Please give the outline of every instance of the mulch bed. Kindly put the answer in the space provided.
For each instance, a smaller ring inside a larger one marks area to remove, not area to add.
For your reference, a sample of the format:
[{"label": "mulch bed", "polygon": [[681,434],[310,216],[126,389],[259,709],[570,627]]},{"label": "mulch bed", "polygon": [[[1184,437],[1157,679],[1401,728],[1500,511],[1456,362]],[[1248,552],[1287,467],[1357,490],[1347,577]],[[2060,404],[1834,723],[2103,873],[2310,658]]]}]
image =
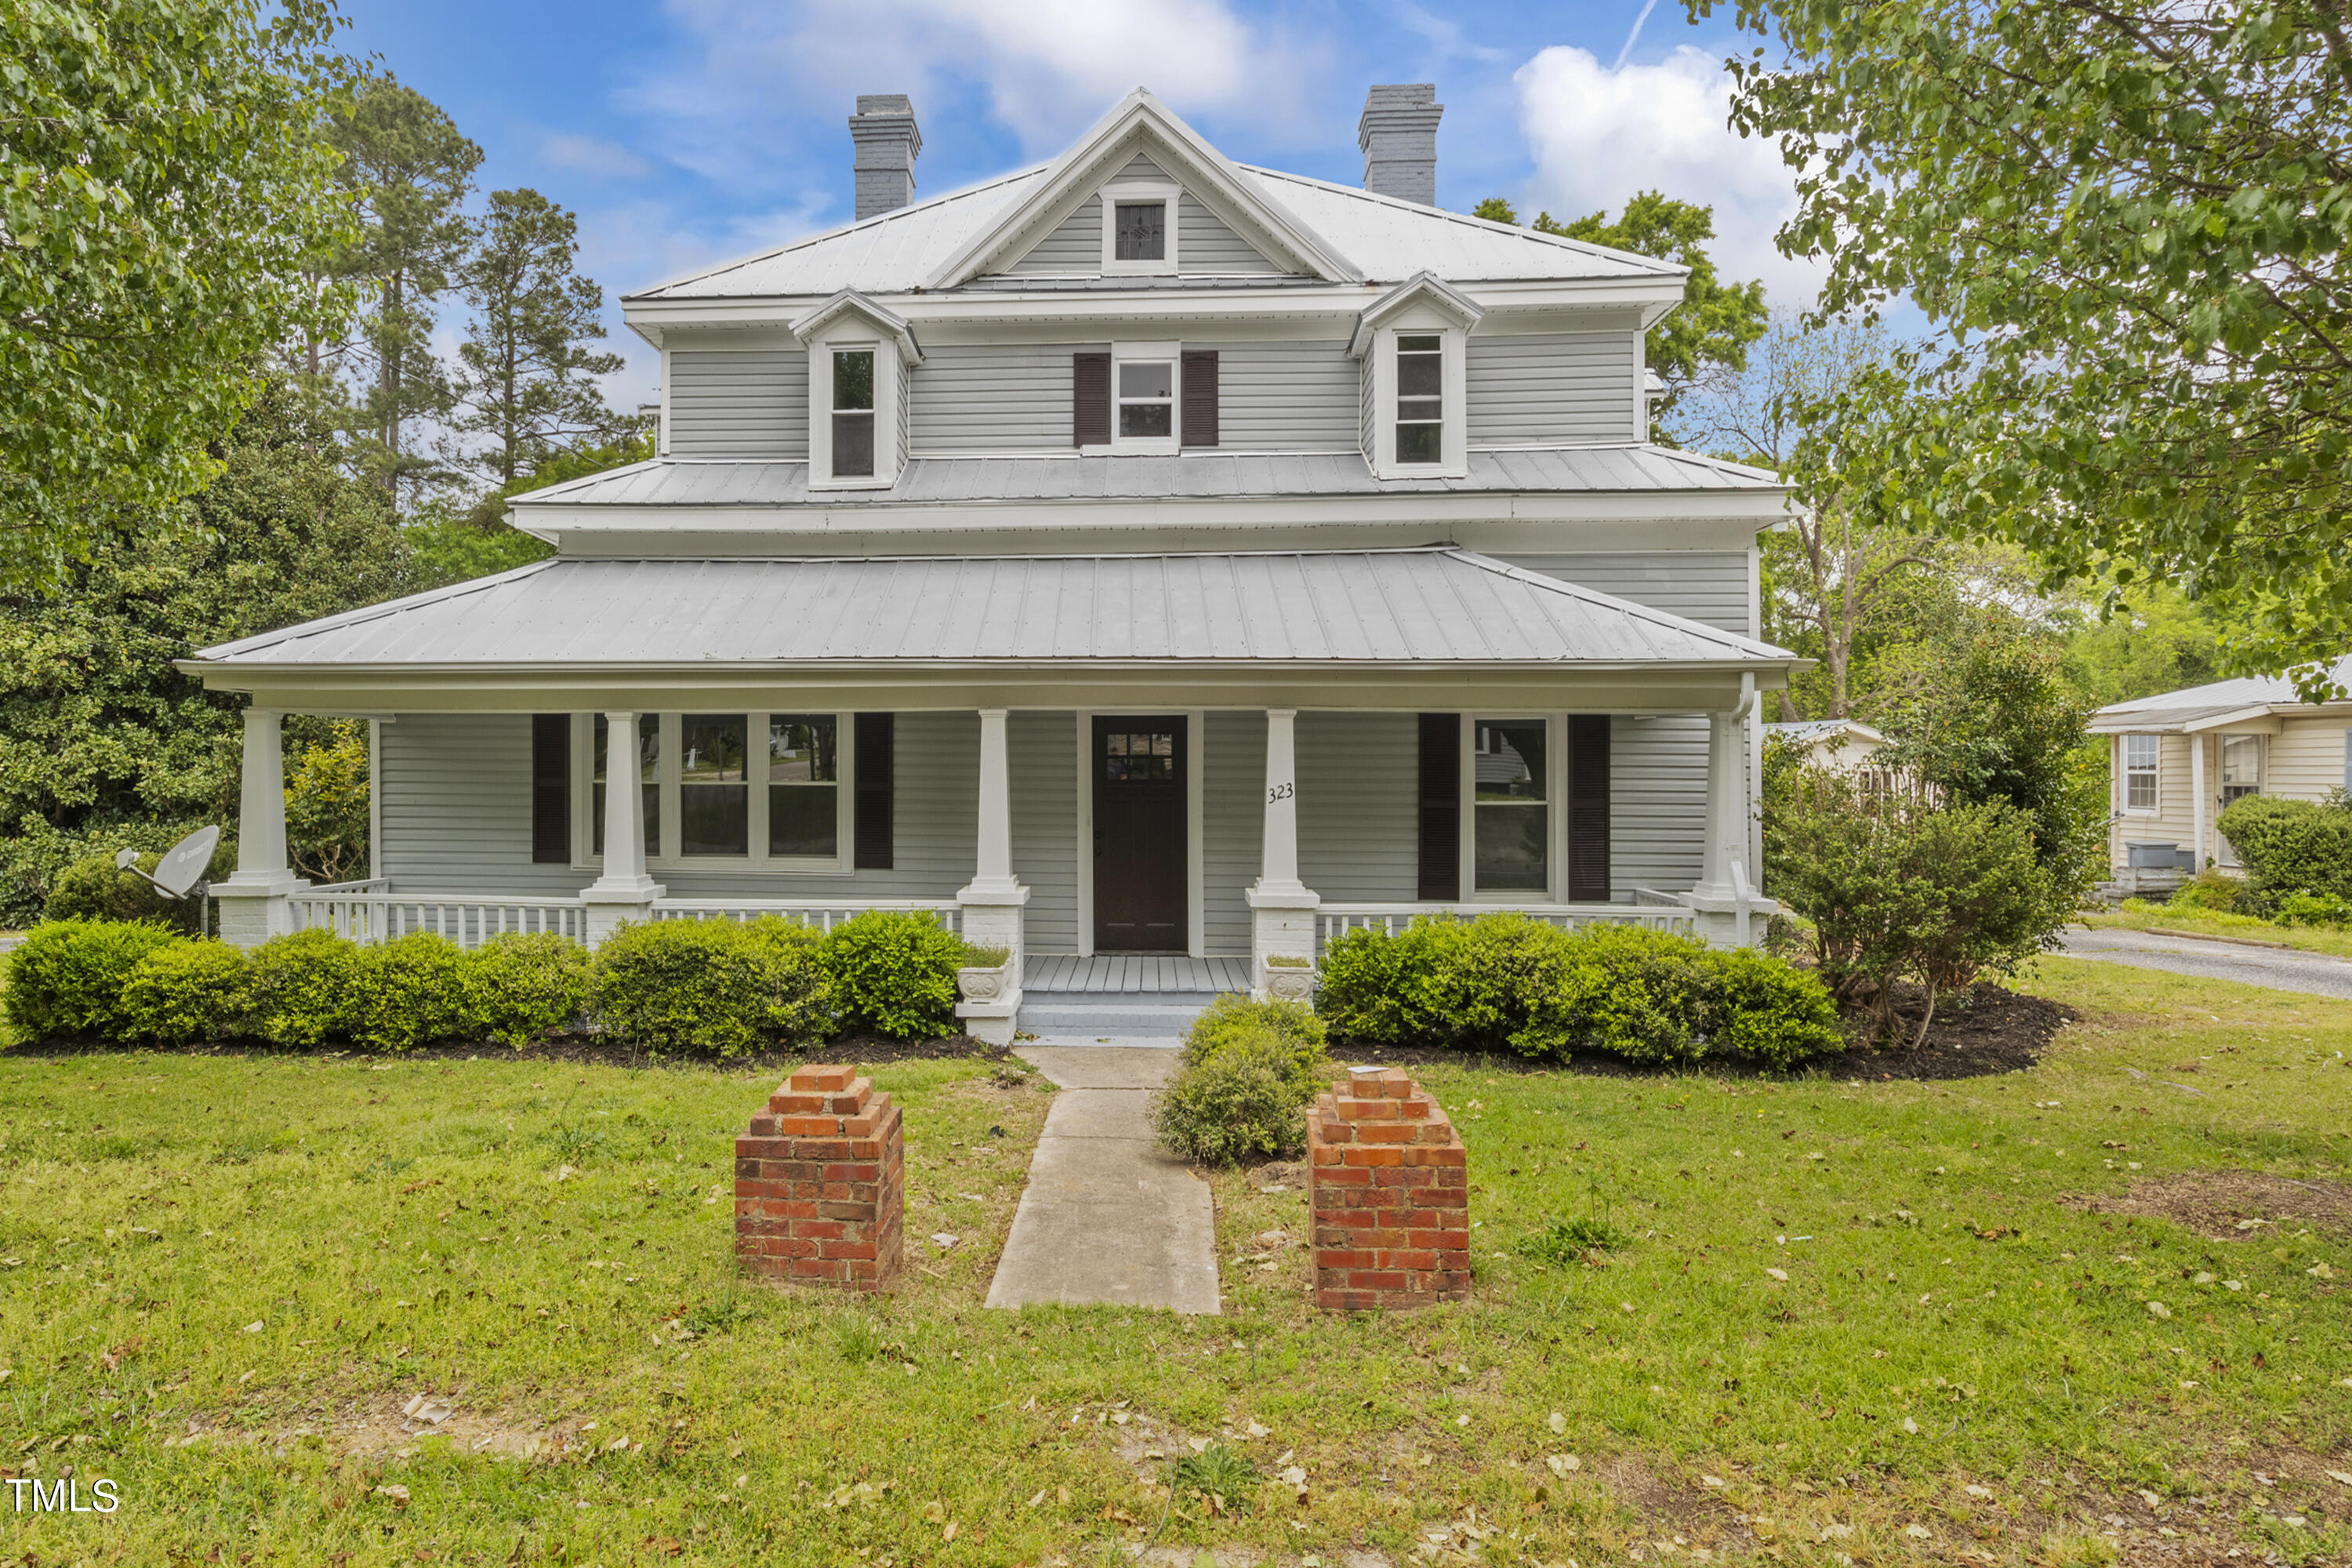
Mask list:
[{"label": "mulch bed", "polygon": [[[721,1067],[730,1069],[785,1071],[813,1059],[866,1067],[910,1060],[970,1058],[1000,1061],[1009,1058],[1011,1051],[962,1035],[925,1041],[896,1041],[865,1035],[835,1042],[817,1052],[771,1052],[729,1058],[656,1056],[626,1044],[578,1034],[516,1049],[494,1042],[446,1043],[396,1052],[311,1051],[283,1048],[258,1043],[217,1046],[165,1052],[172,1055],[240,1058],[251,1056],[437,1062],[485,1059],[563,1066],[640,1068]],[[8,1054],[24,1058],[116,1055],[154,1049],[150,1047],[91,1040],[50,1043]]]}]

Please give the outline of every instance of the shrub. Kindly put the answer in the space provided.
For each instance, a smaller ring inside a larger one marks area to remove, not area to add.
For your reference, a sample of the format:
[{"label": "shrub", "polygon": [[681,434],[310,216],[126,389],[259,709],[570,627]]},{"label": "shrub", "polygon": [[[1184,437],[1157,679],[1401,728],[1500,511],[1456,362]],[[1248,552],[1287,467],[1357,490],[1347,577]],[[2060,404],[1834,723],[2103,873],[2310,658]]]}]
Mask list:
[{"label": "shrub", "polygon": [[927,912],[866,910],[835,927],[824,942],[824,960],[845,1030],[869,1032],[895,1039],[935,1038],[958,1033],[956,969],[965,963],[966,944]]},{"label": "shrub", "polygon": [[1785,1070],[1816,1057],[1843,1051],[1845,1042],[1833,997],[1817,975],[1752,950],[1736,949],[1710,953],[1717,984],[1711,1033],[1713,1048]]},{"label": "shrub", "polygon": [[1538,1059],[1563,1059],[1571,1052],[1591,1017],[1586,1005],[1594,987],[1590,941],[1577,932],[1513,912],[1482,915],[1463,927],[1444,955],[1446,965],[1433,991],[1447,1009],[1453,1045],[1477,1052],[1506,1050]]},{"label": "shrub", "polygon": [[462,1037],[467,1032],[472,956],[436,932],[418,931],[362,949],[349,979],[342,1014],[343,1028],[354,1044],[370,1048],[394,1051]]},{"label": "shrub", "polygon": [[172,1047],[193,1046],[246,1032],[253,993],[253,976],[247,955],[238,948],[215,941],[190,941],[156,947],[138,962],[122,986],[118,1019],[124,1037]]},{"label": "shrub", "polygon": [[2274,912],[2277,921],[2284,924],[2340,928],[2352,923],[2352,901],[2332,894],[2298,893],[2289,893],[2280,900]]},{"label": "shrub", "polygon": [[2210,868],[2201,871],[2172,893],[2167,903],[2175,908],[2212,910],[2220,913],[2253,914],[2256,901],[2246,880]]},{"label": "shrub", "polygon": [[598,950],[595,960],[597,1012],[607,1031],[650,1049],[736,1057],[777,1043],[797,1045],[827,1037],[834,1016],[832,984],[825,962],[826,940],[810,929],[770,915],[744,924],[722,919],[625,924]]},{"label": "shrub", "polygon": [[1324,1021],[1304,1004],[1274,1000],[1256,1003],[1239,992],[1219,994],[1189,1028],[1179,1059],[1178,1069],[1202,1062],[1236,1042],[1267,1033],[1281,1041],[1291,1056],[1284,1079],[1301,1106],[1311,1102],[1328,1083],[1329,1060],[1326,1049],[1327,1029]]},{"label": "shrub", "polygon": [[562,1028],[589,1008],[595,995],[594,966],[589,952],[576,942],[554,932],[509,932],[492,937],[472,954],[467,967],[463,1009],[468,1031],[520,1048]]},{"label": "shrub", "polygon": [[1301,1092],[1297,1044],[1272,1026],[1255,1024],[1229,1030],[1214,1049],[1181,1063],[1151,1101],[1154,1128],[1161,1144],[1178,1154],[1204,1163],[1228,1164],[1250,1155],[1297,1155],[1305,1145],[1303,1111],[1314,1090]]},{"label": "shrub", "polygon": [[308,1049],[347,1032],[346,1011],[362,961],[361,947],[329,930],[311,929],[269,939],[253,951],[250,961],[252,981],[251,1026],[256,1034],[275,1045]]},{"label": "shrub", "polygon": [[2325,805],[2255,795],[2235,801],[2220,815],[2219,828],[2249,869],[2254,892],[2275,897],[2299,892],[2352,899],[2352,810],[2335,803]]},{"label": "shrub", "polygon": [[187,940],[154,922],[70,919],[37,925],[8,960],[5,997],[7,1016],[15,1031],[34,1041],[90,1037],[121,1038],[122,1025],[121,1007],[124,984],[149,953]]},{"label": "shrub", "polygon": [[[157,922],[192,935],[199,914],[194,900],[166,900],[152,885],[129,869],[116,868],[111,854],[78,859],[57,874],[43,909],[44,920],[142,921]],[[152,874],[163,858],[157,852],[141,854],[134,865]]]},{"label": "shrub", "polygon": [[1648,1066],[1695,1062],[1706,1053],[1719,1017],[1718,956],[1698,939],[1638,927],[1595,926],[1579,935],[1581,963],[1572,983],[1577,988],[1559,1009],[1565,1016],[1556,1056],[1562,1060],[1576,1043]]},{"label": "shrub", "polygon": [[1317,1009],[1335,1035],[1370,1044],[1395,1046],[1453,1038],[1454,1005],[1449,991],[1455,955],[1467,927],[1451,917],[1416,917],[1403,931],[1392,934],[1369,926],[1353,930],[1328,942],[1318,977]]}]

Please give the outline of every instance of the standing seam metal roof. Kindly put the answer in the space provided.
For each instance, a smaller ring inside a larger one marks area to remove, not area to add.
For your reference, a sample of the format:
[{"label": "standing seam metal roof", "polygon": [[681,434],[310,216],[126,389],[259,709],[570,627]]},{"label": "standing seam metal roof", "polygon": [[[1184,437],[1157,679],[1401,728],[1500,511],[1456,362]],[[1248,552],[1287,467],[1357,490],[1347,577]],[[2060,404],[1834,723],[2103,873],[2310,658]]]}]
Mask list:
[{"label": "standing seam metal roof", "polygon": [[1005,660],[1395,662],[1784,667],[1802,660],[1785,650],[1455,548],[1387,551],[952,558],[556,561],[203,650],[192,664],[281,667],[659,665]]}]

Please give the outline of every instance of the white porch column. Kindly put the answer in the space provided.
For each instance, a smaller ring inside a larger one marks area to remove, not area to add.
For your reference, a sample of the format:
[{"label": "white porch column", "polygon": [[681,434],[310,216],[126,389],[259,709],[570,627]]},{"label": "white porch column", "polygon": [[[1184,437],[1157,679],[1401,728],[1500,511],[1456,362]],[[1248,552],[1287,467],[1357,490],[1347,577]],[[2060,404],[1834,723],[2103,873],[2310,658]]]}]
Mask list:
[{"label": "white porch column", "polygon": [[294,929],[290,895],[310,884],[295,876],[288,863],[281,738],[282,712],[250,706],[245,712],[241,765],[237,864],[233,877],[211,889],[220,909],[221,939],[248,948]]},{"label": "white porch column", "polygon": [[[1312,996],[1318,896],[1302,884],[1298,878],[1295,750],[1295,710],[1267,710],[1266,782],[1260,877],[1245,895],[1254,912],[1252,963],[1253,996],[1307,1000]],[[1297,960],[1297,963],[1271,963],[1276,958]]]},{"label": "white porch column", "polygon": [[603,874],[582,893],[587,906],[585,922],[588,946],[597,947],[624,922],[649,919],[653,901],[666,894],[666,887],[654,881],[646,870],[642,786],[638,757],[638,714],[632,712],[606,712],[605,798]]},{"label": "white porch column", "polygon": [[997,1046],[1012,1043],[1022,995],[1024,910],[1030,891],[1015,879],[1011,866],[1008,710],[980,710],[981,736],[977,795],[978,816],[975,876],[958,894],[964,938],[977,946],[1007,948],[1010,955],[1001,976],[974,969],[959,977],[964,998],[956,1011],[974,1037]]},{"label": "white porch column", "polygon": [[1777,913],[1777,904],[1758,895],[1755,869],[1749,863],[1749,790],[1744,764],[1748,747],[1748,717],[1756,700],[1751,677],[1743,677],[1740,701],[1731,711],[1710,713],[1707,784],[1702,877],[1684,900],[1697,913],[1698,932],[1716,945],[1749,945],[1761,940],[1762,927],[1757,917]]},{"label": "white porch column", "polygon": [[2207,824],[2208,804],[2206,779],[2206,735],[2192,731],[2184,735],[2189,749],[2192,808],[2192,876],[2203,873],[2207,863]]}]

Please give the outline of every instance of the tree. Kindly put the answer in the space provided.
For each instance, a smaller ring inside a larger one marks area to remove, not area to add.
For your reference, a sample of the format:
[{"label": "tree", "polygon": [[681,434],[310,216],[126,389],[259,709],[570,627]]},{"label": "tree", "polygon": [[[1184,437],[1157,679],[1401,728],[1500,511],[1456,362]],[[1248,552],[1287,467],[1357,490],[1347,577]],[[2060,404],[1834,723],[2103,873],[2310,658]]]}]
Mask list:
[{"label": "tree", "polygon": [[[360,382],[351,416],[354,461],[398,503],[442,475],[417,427],[447,414],[454,400],[447,376],[429,341],[438,319],[434,306],[468,247],[474,227],[461,209],[483,155],[437,105],[387,76],[365,80],[336,109],[328,135],[345,160],[338,174],[362,219],[359,234],[332,261],[337,276],[366,280],[373,298],[352,341],[332,345],[330,356],[348,363]],[[308,369],[315,374],[322,369],[315,339]]]},{"label": "tree", "polygon": [[[2258,6],[2145,0],[2062,0],[1989,6],[1969,0],[1727,0],[1740,26],[1779,47],[1732,59],[1735,128],[1778,140],[1799,181],[1800,209],[1779,236],[1785,254],[1827,258],[1822,316],[1868,315],[1899,295],[1915,302],[1941,332],[1918,356],[1885,500],[1956,533],[2000,533],[2031,549],[2047,581],[2168,582],[2247,621],[2232,658],[2253,668],[2336,658],[2352,640],[2352,37],[2341,0],[2287,0]],[[1717,0],[1687,0],[1695,20]]]},{"label": "tree", "polygon": [[257,394],[253,365],[270,348],[307,331],[329,331],[351,304],[348,289],[315,285],[324,258],[349,237],[350,216],[333,181],[334,155],[317,132],[323,101],[349,78],[350,63],[327,49],[340,20],[329,0],[19,0],[0,9],[0,587],[56,580],[67,562],[128,515],[153,516],[221,471],[215,444]]},{"label": "tree", "polygon": [[461,411],[450,423],[458,437],[488,437],[490,446],[468,455],[467,461],[503,488],[530,476],[562,446],[620,435],[627,426],[608,408],[592,377],[616,373],[624,363],[618,354],[592,353],[585,345],[604,336],[602,291],[593,280],[573,273],[577,226],[573,215],[528,188],[492,194],[478,247],[462,266],[461,286],[477,316],[473,331],[459,351]]}]

